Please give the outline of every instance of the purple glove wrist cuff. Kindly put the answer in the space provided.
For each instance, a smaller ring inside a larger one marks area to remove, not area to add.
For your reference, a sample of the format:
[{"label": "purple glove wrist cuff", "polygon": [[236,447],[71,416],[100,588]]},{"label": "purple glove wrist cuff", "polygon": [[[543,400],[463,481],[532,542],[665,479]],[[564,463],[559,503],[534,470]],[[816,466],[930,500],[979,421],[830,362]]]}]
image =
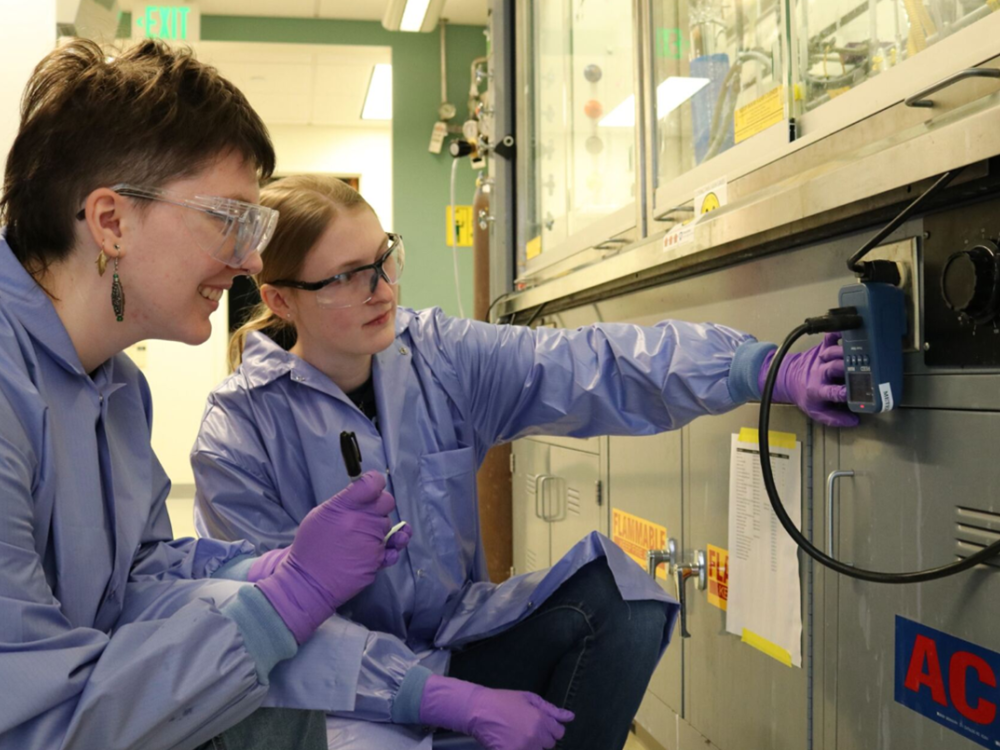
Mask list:
[{"label": "purple glove wrist cuff", "polygon": [[419,711],[420,721],[429,726],[439,727],[465,734],[470,734],[471,730],[470,706],[474,695],[484,688],[461,680],[431,674],[425,683]]},{"label": "purple glove wrist cuff", "polygon": [[257,557],[251,565],[247,578],[248,582],[255,583],[273,574],[292,548],[286,547],[277,549],[271,550]]},{"label": "purple glove wrist cuff", "polygon": [[[784,384],[784,378],[785,372],[779,370],[778,376],[775,385],[773,397],[773,402],[778,403],[794,403]],[[771,364],[776,354],[776,351],[770,351],[765,357],[758,378],[758,385],[760,392],[763,396],[766,381]],[[787,365],[788,357],[782,362],[782,370]]]}]

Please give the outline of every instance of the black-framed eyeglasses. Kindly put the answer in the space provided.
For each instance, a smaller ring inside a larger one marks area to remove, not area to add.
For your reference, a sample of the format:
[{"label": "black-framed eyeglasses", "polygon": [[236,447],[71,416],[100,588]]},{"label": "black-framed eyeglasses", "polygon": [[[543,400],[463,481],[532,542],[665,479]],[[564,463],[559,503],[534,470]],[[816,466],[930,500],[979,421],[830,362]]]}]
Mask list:
[{"label": "black-framed eyeglasses", "polygon": [[281,286],[314,292],[317,305],[333,308],[345,308],[362,305],[371,300],[381,278],[392,286],[398,285],[405,262],[405,249],[401,235],[393,233],[386,233],[389,245],[386,251],[374,263],[361,266],[315,282],[309,282],[297,280],[280,280],[267,282],[274,286]]}]

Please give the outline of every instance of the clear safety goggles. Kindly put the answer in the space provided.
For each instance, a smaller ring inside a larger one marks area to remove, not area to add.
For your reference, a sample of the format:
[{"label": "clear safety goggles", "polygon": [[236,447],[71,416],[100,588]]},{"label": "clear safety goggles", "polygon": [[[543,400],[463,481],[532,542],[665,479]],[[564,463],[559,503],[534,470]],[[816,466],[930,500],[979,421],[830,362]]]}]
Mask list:
[{"label": "clear safety goggles", "polygon": [[[278,220],[279,212],[271,208],[230,198],[211,196],[186,197],[165,189],[143,187],[117,183],[111,189],[121,195],[137,199],[158,201],[191,210],[182,213],[182,220],[198,247],[213,258],[233,268],[242,268],[247,258],[255,252],[262,253],[273,235]],[[82,210],[77,218],[82,218]]]},{"label": "clear safety goggles", "polygon": [[367,264],[316,282],[307,282],[295,280],[281,280],[269,282],[272,286],[284,286],[314,292],[317,304],[323,307],[334,308],[346,308],[365,304],[373,298],[380,279],[384,280],[391,286],[395,287],[399,282],[405,263],[405,250],[401,236],[393,233],[387,233],[389,245],[385,253],[372,264]]}]

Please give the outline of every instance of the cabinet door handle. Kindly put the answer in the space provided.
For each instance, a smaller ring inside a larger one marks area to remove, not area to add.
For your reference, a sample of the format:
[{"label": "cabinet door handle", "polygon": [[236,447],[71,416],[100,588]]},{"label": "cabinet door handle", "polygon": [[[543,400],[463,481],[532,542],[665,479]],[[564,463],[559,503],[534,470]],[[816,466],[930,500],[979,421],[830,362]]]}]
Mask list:
[{"label": "cabinet door handle", "polygon": [[[551,523],[551,519],[545,510],[543,497],[547,481],[558,479],[555,475],[544,474],[539,476],[536,482],[536,516],[541,519]],[[542,512],[539,512],[539,503],[542,502]]]},{"label": "cabinet door handle", "polygon": [[696,588],[703,591],[707,586],[707,566],[706,555],[703,550],[696,550],[693,555],[693,562],[681,564],[675,562],[672,566],[680,609],[680,633],[682,638],[692,637],[687,628],[687,618],[688,598],[686,594],[686,583],[689,578],[695,578]]},{"label": "cabinet door handle", "polygon": [[834,521],[834,509],[833,498],[836,482],[839,478],[856,476],[853,470],[835,471],[831,472],[827,479],[826,506],[827,541],[826,548],[826,554],[831,557],[834,557],[834,533],[833,529]]},{"label": "cabinet door handle", "polygon": [[905,105],[909,107],[931,108],[935,103],[928,97],[961,81],[971,78],[1000,78],[1000,70],[992,68],[970,68],[959,71],[912,95],[904,100]]}]

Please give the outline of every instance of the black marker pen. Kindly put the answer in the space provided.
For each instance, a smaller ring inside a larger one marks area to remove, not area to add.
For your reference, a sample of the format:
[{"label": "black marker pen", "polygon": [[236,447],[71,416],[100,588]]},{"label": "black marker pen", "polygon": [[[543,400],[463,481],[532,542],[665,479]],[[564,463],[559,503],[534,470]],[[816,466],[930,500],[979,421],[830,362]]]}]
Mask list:
[{"label": "black marker pen", "polygon": [[361,460],[362,458],[359,445],[356,436],[354,432],[342,431],[340,435],[340,446],[347,473],[352,482],[357,480],[362,475],[361,466]]},{"label": "black marker pen", "polygon": [[[362,475],[361,464],[361,451],[355,433],[347,431],[342,431],[340,437],[341,450],[348,476],[353,483]],[[406,525],[406,521],[401,521],[392,527],[385,537],[384,541],[386,544],[392,536]]]}]

